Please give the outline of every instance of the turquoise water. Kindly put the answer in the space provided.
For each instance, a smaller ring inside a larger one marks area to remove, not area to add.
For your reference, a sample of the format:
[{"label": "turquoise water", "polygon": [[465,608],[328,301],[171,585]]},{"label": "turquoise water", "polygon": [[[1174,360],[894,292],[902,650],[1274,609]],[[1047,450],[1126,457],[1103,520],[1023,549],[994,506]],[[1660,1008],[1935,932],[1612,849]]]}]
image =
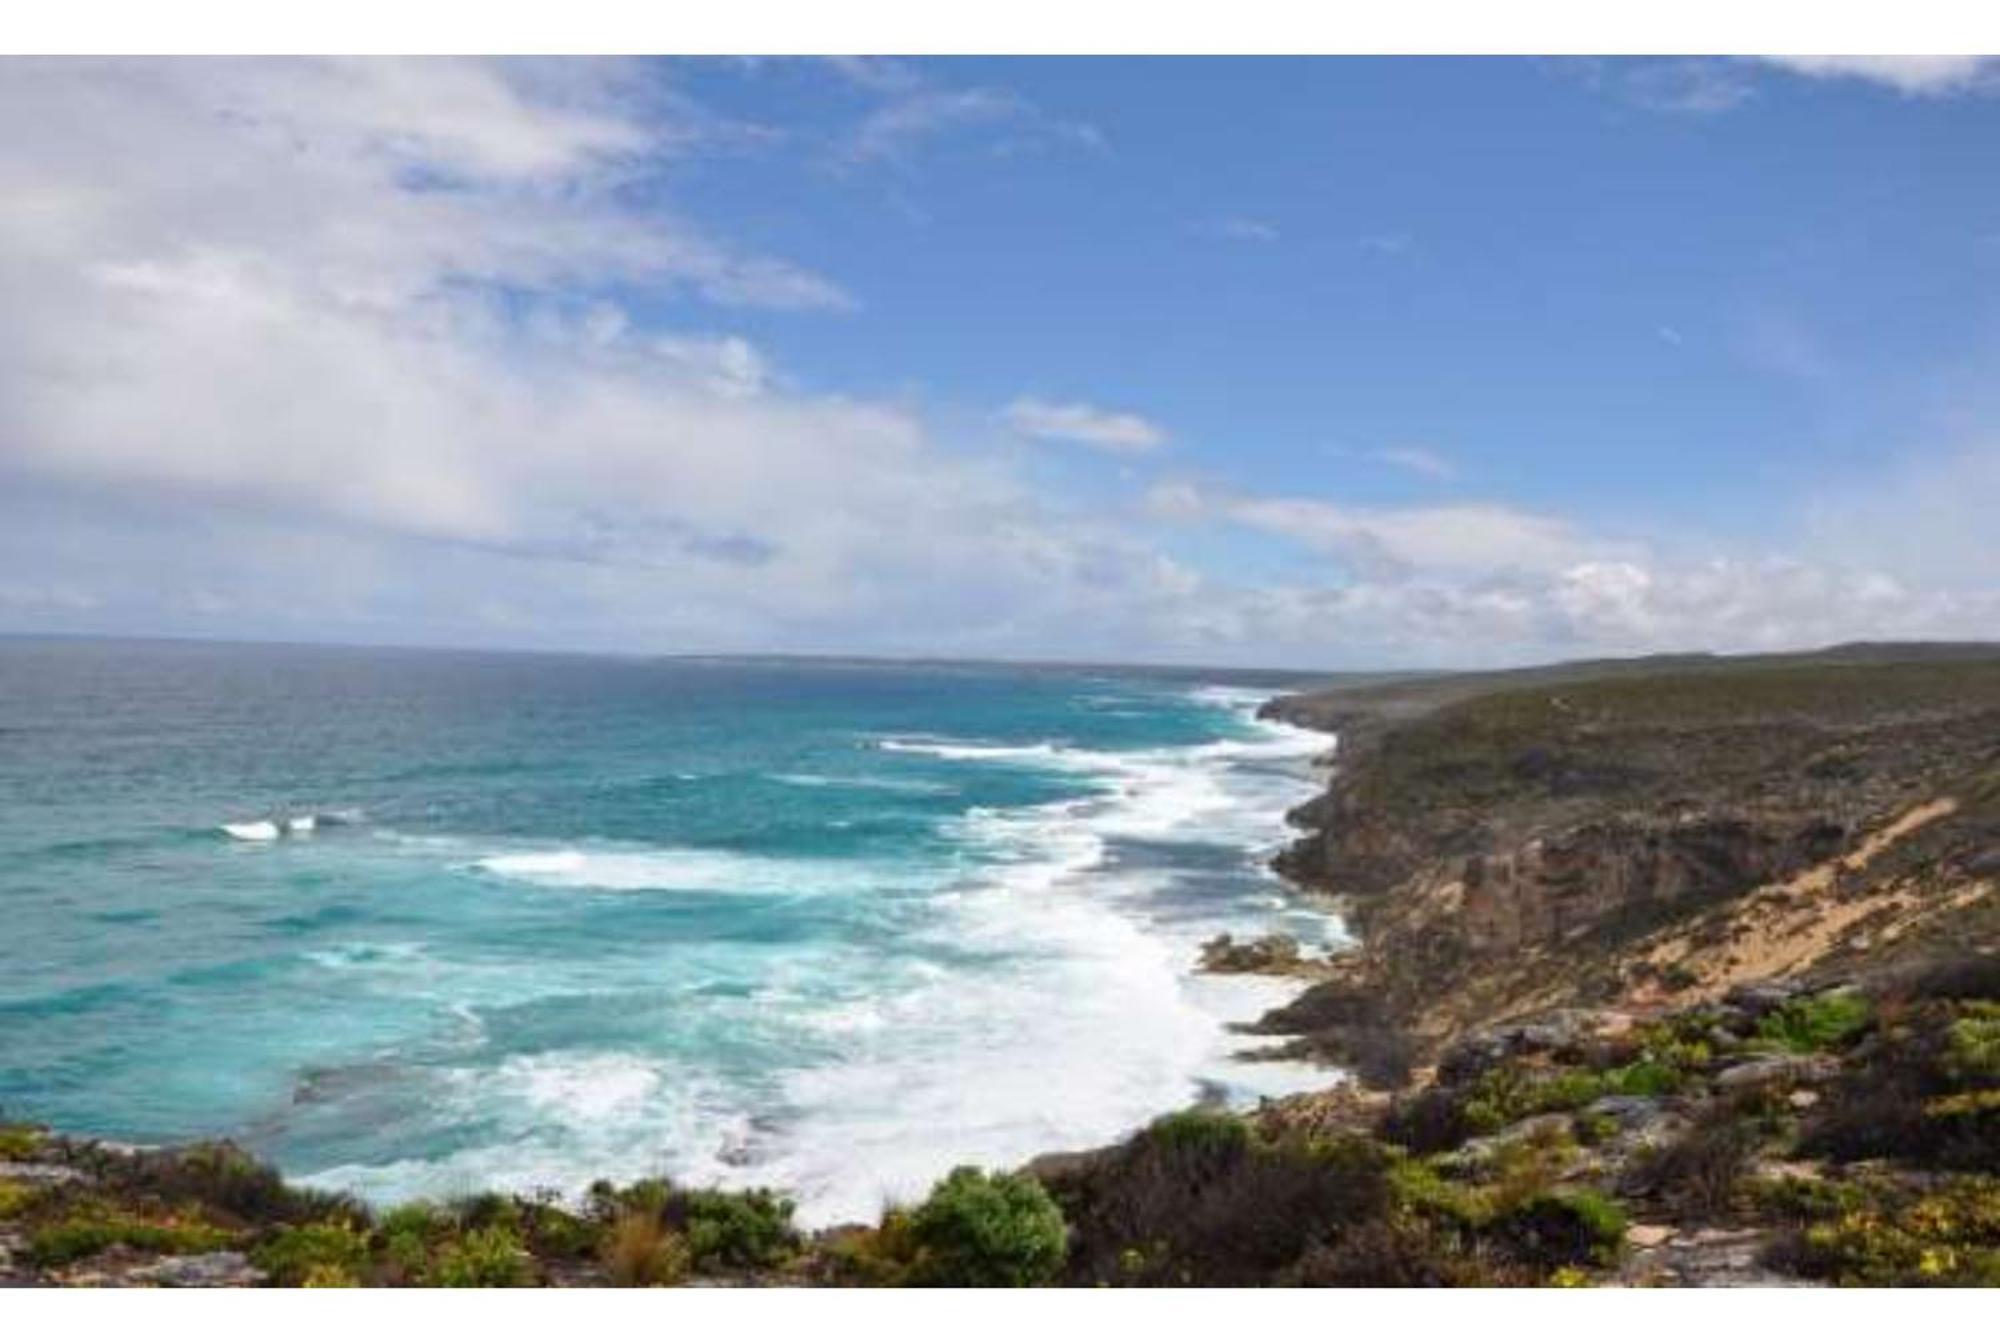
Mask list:
[{"label": "turquoise water", "polygon": [[385,1200],[498,1187],[573,1190],[599,1176],[783,1185],[811,1223],[870,1215],[961,1161],[1002,1162],[1105,1141],[1206,1091],[1244,1100],[1311,1084],[1303,1067],[1235,1062],[1227,1027],[1283,996],[1280,984],[1190,975],[1195,946],[1215,932],[1284,928],[1318,944],[1341,934],[1267,875],[1286,807],[1310,794],[1315,735],[1253,723],[1249,710],[1269,692],[1214,678],[959,666],[605,658],[13,639],[0,653],[0,1108],[67,1128],[144,1142],[229,1133],[298,1177]]}]

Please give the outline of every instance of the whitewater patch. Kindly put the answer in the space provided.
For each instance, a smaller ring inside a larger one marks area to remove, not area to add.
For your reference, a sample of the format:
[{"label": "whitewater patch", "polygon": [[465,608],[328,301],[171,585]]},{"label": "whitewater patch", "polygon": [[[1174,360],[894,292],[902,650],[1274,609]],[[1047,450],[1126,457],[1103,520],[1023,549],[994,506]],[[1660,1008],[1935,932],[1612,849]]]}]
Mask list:
[{"label": "whitewater patch", "polygon": [[[401,1160],[328,1166],[308,1179],[382,1201],[495,1189],[580,1191],[590,1180],[662,1175],[684,1183],[779,1187],[795,1195],[806,1227],[877,1217],[887,1202],[914,1200],[956,1163],[1010,1166],[1039,1154],[1107,1144],[1165,1111],[1217,1096],[1238,1105],[1327,1083],[1325,1072],[1301,1063],[1237,1059],[1248,1042],[1229,1030],[1295,995],[1292,981],[1196,974],[1199,944],[1216,933],[1292,932],[1310,947],[1338,946],[1345,930],[1268,874],[1266,860],[1289,836],[1282,814],[1312,791],[1325,736],[1253,720],[1264,694],[1214,688],[1193,695],[1240,718],[1236,737],[1181,746],[1114,750],[1043,740],[1022,743],[900,734],[875,744],[883,751],[1044,771],[1070,782],[1074,795],[1053,802],[967,808],[938,822],[956,861],[901,867],[863,859],[812,860],[715,850],[574,843],[498,848],[456,866],[476,878],[520,888],[720,893],[758,897],[841,896],[840,909],[892,887],[910,895],[853,942],[817,945],[741,963],[748,991],[738,998],[642,998],[671,966],[602,968],[541,984],[547,1006],[596,993],[605,1012],[627,1015],[635,994],[657,1021],[701,1035],[622,1048],[509,1049],[503,1018],[490,1010],[509,971],[495,964],[480,1050],[501,1056],[429,1070],[407,1099],[427,1138],[401,1146]],[[401,968],[402,953],[341,947],[321,963],[350,973]]]},{"label": "whitewater patch", "polygon": [[487,876],[545,887],[617,892],[713,893],[770,896],[805,896],[851,893],[910,885],[918,876],[889,866],[831,859],[819,860],[776,858],[724,850],[668,849],[565,848],[496,854],[476,860],[468,867]]},{"label": "whitewater patch", "polygon": [[276,840],[282,835],[307,836],[315,834],[320,828],[357,824],[362,818],[358,810],[347,809],[324,813],[300,813],[271,818],[221,823],[218,828],[228,838],[240,841],[262,842]]},{"label": "whitewater patch", "polygon": [[771,778],[778,782],[801,788],[825,788],[856,789],[923,796],[945,796],[957,792],[952,786],[938,782],[865,775],[829,775],[803,772],[774,774]]}]

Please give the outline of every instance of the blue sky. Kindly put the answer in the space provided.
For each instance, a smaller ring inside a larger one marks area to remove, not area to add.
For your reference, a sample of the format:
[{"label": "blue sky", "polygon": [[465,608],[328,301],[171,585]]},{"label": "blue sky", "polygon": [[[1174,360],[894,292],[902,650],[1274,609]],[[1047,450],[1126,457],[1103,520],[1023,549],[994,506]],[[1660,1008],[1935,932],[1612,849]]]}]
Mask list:
[{"label": "blue sky", "polygon": [[0,627],[677,651],[727,649],[1100,657],[1335,666],[1486,662],[1672,647],[1755,648],[1862,637],[2000,635],[1994,296],[2000,268],[1999,98],[1979,61],[1894,58],[1792,64],[1726,60],[1109,60],[0,63],[0,113],[44,132],[0,147],[0,252]]}]

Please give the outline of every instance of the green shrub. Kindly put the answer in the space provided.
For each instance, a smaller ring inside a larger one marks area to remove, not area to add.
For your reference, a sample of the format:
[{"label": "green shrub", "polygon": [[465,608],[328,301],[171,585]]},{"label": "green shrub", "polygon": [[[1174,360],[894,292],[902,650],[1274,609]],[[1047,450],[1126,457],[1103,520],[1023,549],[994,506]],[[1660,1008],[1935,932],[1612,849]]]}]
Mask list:
[{"label": "green shrub", "polygon": [[432,1253],[430,1246],[421,1234],[408,1228],[385,1234],[382,1255],[382,1259],[392,1285],[410,1286],[425,1283],[431,1276]]},{"label": "green shrub", "polygon": [[161,1254],[197,1254],[223,1249],[235,1242],[232,1234],[197,1220],[147,1221],[114,1211],[81,1211],[35,1229],[29,1240],[28,1259],[48,1268],[71,1263],[117,1246]]},{"label": "green shrub", "polygon": [[1765,1016],[1758,1024],[1755,1039],[1761,1045],[1793,1053],[1808,1054],[1840,1045],[1858,1035],[1870,1025],[1873,1015],[1868,999],[1852,991],[1835,991],[1785,1003]]},{"label": "green shrub", "polygon": [[2000,1287],[2000,1181],[1978,1177],[1957,1179],[1918,1196],[1887,1189],[1872,1191],[1865,1207],[1851,1207],[1811,1225],[1778,1256],[1782,1265],[1804,1275],[1850,1286],[1961,1286]]},{"label": "green shrub", "polygon": [[378,1227],[385,1237],[410,1236],[425,1243],[442,1238],[454,1230],[454,1223],[450,1216],[433,1204],[419,1201],[396,1206],[383,1215]]},{"label": "green shrub", "polygon": [[497,1224],[471,1230],[445,1246],[437,1257],[431,1282],[438,1287],[478,1287],[497,1288],[525,1286],[529,1281],[527,1257],[517,1235],[507,1226]]},{"label": "green shrub", "polygon": [[800,1237],[792,1223],[794,1203],[767,1190],[680,1192],[668,1202],[669,1217],[682,1225],[694,1263],[705,1270],[777,1268],[793,1257],[800,1247]]},{"label": "green shrub", "polygon": [[650,1211],[657,1214],[665,1208],[673,1193],[670,1183],[658,1178],[646,1178],[622,1189],[603,1179],[593,1183],[587,1194],[586,1207],[591,1221],[607,1224],[614,1223],[621,1214],[632,1211]]},{"label": "green shrub", "polygon": [[1651,1096],[1669,1095],[1679,1090],[1685,1080],[1681,1066],[1662,1058],[1647,1056],[1620,1068],[1609,1070],[1603,1075],[1605,1089],[1602,1095]]},{"label": "green shrub", "polygon": [[346,1222],[327,1222],[284,1229],[252,1249],[250,1260],[280,1286],[297,1286],[317,1281],[320,1286],[359,1282],[369,1263],[369,1235]]},{"label": "green shrub", "polygon": [[1475,1187],[1446,1178],[1431,1161],[1403,1158],[1395,1161],[1389,1171],[1389,1186],[1397,1208],[1429,1218],[1448,1220],[1469,1228],[1480,1226],[1492,1215],[1491,1199]]},{"label": "green shrub", "polygon": [[1868,1207],[1871,1196],[1861,1185],[1840,1181],[1786,1176],[1774,1179],[1753,1179],[1742,1182],[1742,1190],[1760,1210],[1780,1220],[1823,1221]]},{"label": "green shrub", "polygon": [[34,1202],[36,1192],[28,1186],[13,1181],[0,1181],[0,1220],[10,1219],[16,1217]]},{"label": "green shrub", "polygon": [[445,1211],[458,1227],[465,1229],[506,1228],[511,1230],[518,1229],[520,1221],[520,1209],[517,1201],[509,1196],[491,1192],[485,1192],[456,1200],[449,1204]]},{"label": "green shrub", "polygon": [[40,1150],[43,1136],[41,1131],[32,1126],[20,1125],[2,1125],[0,1129],[0,1161],[27,1161],[33,1159]]},{"label": "green shrub", "polygon": [[1026,1176],[984,1173],[969,1165],[952,1171],[910,1216],[909,1233],[916,1256],[911,1282],[934,1286],[1027,1287],[1051,1282],[1064,1266],[1068,1234],[1060,1209],[1038,1182]]},{"label": "green shrub", "polygon": [[[1655,1096],[1676,1092],[1684,1082],[1683,1065],[1674,1061],[1695,1058],[1699,1051],[1662,1040],[1626,1064],[1601,1070],[1577,1068],[1542,1074],[1516,1062],[1488,1070],[1456,1097],[1456,1117],[1440,1116],[1426,1128],[1439,1131],[1424,1147],[1452,1147],[1465,1138],[1494,1133],[1530,1116],[1575,1111],[1607,1095]],[[1432,1137],[1412,1132],[1411,1137]]]},{"label": "green shrub", "polygon": [[110,1183],[126,1195],[151,1199],[173,1206],[198,1205],[225,1215],[226,1219],[260,1226],[338,1221],[365,1222],[365,1211],[346,1197],[326,1192],[296,1189],[286,1184],[276,1170],[230,1142],[203,1142],[184,1147],[143,1151],[121,1161],[109,1175]]},{"label": "green shrub", "polygon": [[1982,1002],[1961,1005],[1963,1012],[1950,1026],[1944,1060],[1945,1069],[1955,1079],[1966,1081],[2000,1078],[2000,1003]]},{"label": "green shrub", "polygon": [[1566,1265],[1607,1264],[1616,1260],[1627,1222],[1623,1209],[1612,1199],[1592,1189],[1550,1190],[1533,1196],[1494,1222],[1488,1229],[1488,1239],[1502,1253],[1548,1271]]},{"label": "green shrub", "polygon": [[1194,1157],[1223,1158],[1239,1154],[1249,1147],[1253,1137],[1249,1124],[1240,1116],[1227,1111],[1197,1107],[1159,1118],[1150,1125],[1147,1133],[1157,1147]]},{"label": "green shrub", "polygon": [[553,1203],[534,1203],[524,1206],[522,1234],[531,1252],[539,1257],[559,1259],[578,1259],[590,1257],[597,1253],[603,1234],[602,1226]]}]

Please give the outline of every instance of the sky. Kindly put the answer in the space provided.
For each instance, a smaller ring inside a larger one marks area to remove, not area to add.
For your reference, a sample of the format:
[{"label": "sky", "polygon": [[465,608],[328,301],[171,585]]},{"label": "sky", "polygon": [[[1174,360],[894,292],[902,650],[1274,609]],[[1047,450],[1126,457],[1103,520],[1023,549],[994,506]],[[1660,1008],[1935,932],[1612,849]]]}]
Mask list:
[{"label": "sky", "polygon": [[0,60],[0,553],[0,630],[645,652],[769,652],[1083,659],[1334,668],[1465,666],[1670,649],[1754,650],[1870,638],[2000,638],[2000,66],[1969,57],[1782,59]]}]

